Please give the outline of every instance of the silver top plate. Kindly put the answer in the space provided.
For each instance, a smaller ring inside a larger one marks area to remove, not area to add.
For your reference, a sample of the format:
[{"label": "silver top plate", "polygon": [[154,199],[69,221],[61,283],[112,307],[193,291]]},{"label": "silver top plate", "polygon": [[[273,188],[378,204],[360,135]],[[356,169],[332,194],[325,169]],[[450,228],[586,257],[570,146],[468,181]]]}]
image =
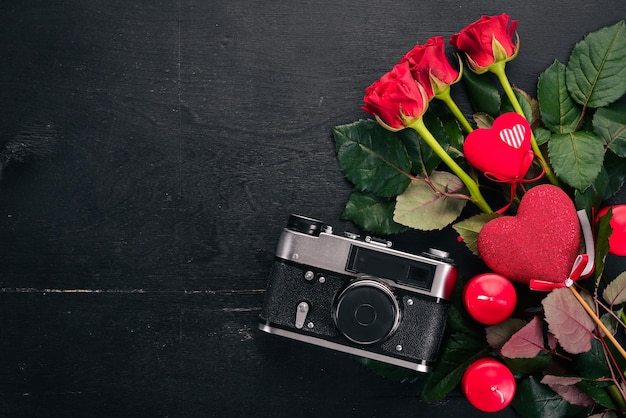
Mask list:
[{"label": "silver top plate", "polygon": [[[430,288],[414,287],[405,283],[399,283],[387,277],[378,277],[381,279],[391,281],[393,286],[417,293],[444,299],[451,299],[456,277],[456,268],[452,263],[422,255],[418,255],[400,251],[375,241],[358,239],[353,235],[343,236],[335,235],[331,232],[321,232],[318,236],[306,234],[284,228],[280,238],[276,253],[277,258],[315,267],[344,275],[358,277],[360,272],[348,271],[347,264],[354,246],[393,256],[410,263],[415,262],[431,266],[434,271]],[[444,251],[439,254],[446,254]]]}]

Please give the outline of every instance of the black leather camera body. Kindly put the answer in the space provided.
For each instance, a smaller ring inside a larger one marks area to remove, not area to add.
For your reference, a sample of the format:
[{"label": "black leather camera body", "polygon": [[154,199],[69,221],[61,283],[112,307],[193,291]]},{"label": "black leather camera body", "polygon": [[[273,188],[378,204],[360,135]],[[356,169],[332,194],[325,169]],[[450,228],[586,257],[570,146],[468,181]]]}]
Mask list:
[{"label": "black leather camera body", "polygon": [[435,361],[445,329],[450,298],[456,281],[456,268],[446,252],[433,249],[419,255],[412,254],[393,249],[391,242],[367,236],[363,239],[352,233],[334,234],[331,227],[318,220],[291,214],[287,227],[283,229],[277,248],[275,261],[271,271],[259,326],[262,331],[426,373]]}]

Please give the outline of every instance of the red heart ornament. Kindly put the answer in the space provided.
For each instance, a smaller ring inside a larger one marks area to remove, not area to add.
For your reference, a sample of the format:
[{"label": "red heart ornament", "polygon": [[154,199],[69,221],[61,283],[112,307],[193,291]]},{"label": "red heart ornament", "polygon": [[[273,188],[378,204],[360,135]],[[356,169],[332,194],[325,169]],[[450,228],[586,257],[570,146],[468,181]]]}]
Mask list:
[{"label": "red heart ornament", "polygon": [[531,148],[531,127],[525,118],[513,112],[508,112],[495,119],[491,129],[481,128],[475,130],[469,134],[464,143],[464,154],[469,163],[486,174],[500,181],[511,182],[523,178],[532,164],[534,154]]},{"label": "red heart ornament", "polygon": [[581,230],[576,210],[570,198],[558,187],[551,185],[540,185],[531,189],[523,196],[516,216],[506,216],[494,219],[485,224],[478,236],[478,250],[481,257],[489,268],[513,281],[528,285],[531,279],[560,283],[567,279],[580,249],[581,241]]}]

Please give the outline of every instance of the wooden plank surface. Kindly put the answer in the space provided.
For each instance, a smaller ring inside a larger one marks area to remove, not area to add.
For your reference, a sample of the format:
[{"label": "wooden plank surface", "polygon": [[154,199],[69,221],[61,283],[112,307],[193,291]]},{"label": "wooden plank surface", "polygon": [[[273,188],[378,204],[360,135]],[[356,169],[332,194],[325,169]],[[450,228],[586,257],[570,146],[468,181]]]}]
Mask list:
[{"label": "wooden plank surface", "polygon": [[[585,33],[626,17],[626,3],[612,0],[586,1],[365,1],[356,3],[332,1],[157,1],[27,0],[0,4],[0,144],[21,138],[46,145],[51,153],[4,169],[0,192],[0,416],[396,416],[481,417],[458,392],[438,404],[421,404],[416,385],[399,384],[377,377],[341,354],[258,333],[256,324],[280,228],[292,211],[315,217],[344,228],[352,228],[338,219],[351,188],[336,164],[330,127],[368,116],[360,110],[364,88],[390,68],[411,47],[437,34],[448,37],[482,15],[506,12],[520,21],[521,53],[508,67],[512,82],[534,94],[538,74],[556,59],[566,61],[570,49]],[[460,245],[450,244],[453,235],[409,233],[397,238],[401,245],[417,250],[439,243],[451,247],[466,275],[481,267]]]}]

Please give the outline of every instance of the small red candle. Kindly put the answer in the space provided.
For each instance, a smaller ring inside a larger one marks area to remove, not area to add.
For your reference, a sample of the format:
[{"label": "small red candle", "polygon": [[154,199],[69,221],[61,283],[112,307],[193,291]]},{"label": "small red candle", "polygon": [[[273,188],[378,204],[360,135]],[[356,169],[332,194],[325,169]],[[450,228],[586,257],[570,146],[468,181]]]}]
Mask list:
[{"label": "small red candle", "polygon": [[613,205],[615,206],[606,207],[601,209],[598,214],[598,218],[606,214],[611,207],[612,213],[610,224],[612,229],[612,233],[609,239],[609,251],[613,254],[620,256],[626,256],[626,205]]},{"label": "small red candle", "polygon": [[474,319],[484,324],[489,325],[500,323],[509,317],[515,308],[517,299],[515,290],[510,281],[501,275],[493,273],[486,273],[474,277],[465,285],[463,297],[465,307]]},{"label": "small red candle", "polygon": [[461,383],[462,389],[469,402],[476,408],[484,412],[497,412],[507,407],[513,399],[516,389],[516,383],[513,375],[509,369],[501,363],[491,358],[482,358],[471,364],[465,372]]}]

